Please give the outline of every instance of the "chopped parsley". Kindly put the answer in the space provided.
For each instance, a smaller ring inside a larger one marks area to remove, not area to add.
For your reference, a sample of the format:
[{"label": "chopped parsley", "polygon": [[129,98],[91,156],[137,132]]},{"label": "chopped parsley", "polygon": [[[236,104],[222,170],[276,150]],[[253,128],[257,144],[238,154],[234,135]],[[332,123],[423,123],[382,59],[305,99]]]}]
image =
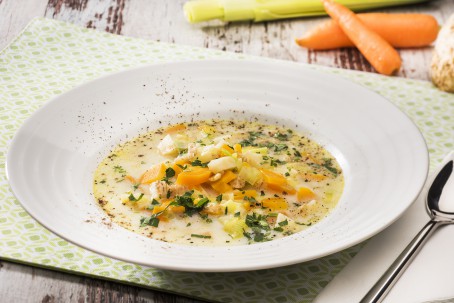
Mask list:
[{"label": "chopped parsley", "polygon": [[175,176],[175,170],[173,168],[169,167],[165,170],[165,174],[166,178],[171,178]]},{"label": "chopped parsley", "polygon": [[267,216],[254,213],[251,215],[246,215],[245,222],[247,226],[251,228],[252,232],[243,231],[243,235],[250,240],[252,240],[255,242],[262,242],[271,240],[269,230],[270,232],[270,227],[267,221]]},{"label": "chopped parsley", "polygon": [[119,173],[124,174],[126,173],[126,170],[121,166],[117,165],[113,167],[114,171]]},{"label": "chopped parsley", "polygon": [[191,216],[195,213],[197,213],[201,211],[210,200],[208,198],[204,197],[198,200],[198,201],[195,205],[194,200],[192,196],[194,192],[193,190],[184,193],[183,195],[179,196],[177,195],[174,200],[171,204],[178,206],[184,206],[185,208],[185,213]]},{"label": "chopped parsley", "polygon": [[192,234],[191,233],[191,237],[200,238],[208,239],[212,237],[208,235]]},{"label": "chopped parsley", "polygon": [[196,166],[207,167],[208,163],[209,162],[202,163],[204,162],[202,162],[198,159],[197,159],[192,162],[191,163],[192,166]]},{"label": "chopped parsley", "polygon": [[144,195],[142,192],[138,198],[137,198],[131,193],[128,198],[129,200],[129,201],[133,202],[137,202],[137,201],[141,200]]},{"label": "chopped parsley", "polygon": [[273,136],[276,138],[281,141],[288,141],[289,137],[288,139],[288,134],[285,134],[277,133]]}]

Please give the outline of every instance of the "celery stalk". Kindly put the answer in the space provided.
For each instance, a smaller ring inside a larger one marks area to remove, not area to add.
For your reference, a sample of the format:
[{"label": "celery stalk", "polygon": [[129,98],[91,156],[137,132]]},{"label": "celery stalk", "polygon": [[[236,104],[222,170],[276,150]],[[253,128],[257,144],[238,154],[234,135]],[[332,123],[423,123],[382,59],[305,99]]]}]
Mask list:
[{"label": "celery stalk", "polygon": [[[184,12],[189,22],[194,23],[216,19],[227,21],[237,21],[252,20],[256,22],[261,21],[326,15],[326,13],[320,0],[193,0],[187,2],[184,6]],[[338,0],[338,2],[355,11],[359,11],[384,7],[394,6],[425,2],[429,0]]]}]

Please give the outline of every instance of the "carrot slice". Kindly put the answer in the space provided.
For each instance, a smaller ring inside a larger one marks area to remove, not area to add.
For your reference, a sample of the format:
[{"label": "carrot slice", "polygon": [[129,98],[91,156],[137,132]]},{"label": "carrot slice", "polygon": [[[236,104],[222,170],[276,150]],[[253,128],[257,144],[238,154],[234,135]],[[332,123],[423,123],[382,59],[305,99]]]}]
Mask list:
[{"label": "carrot slice", "polygon": [[221,156],[225,156],[226,154],[229,155],[233,154],[235,152],[234,149],[232,149],[229,145],[225,144],[224,143],[221,147],[220,154]]},{"label": "carrot slice", "polygon": [[234,191],[234,200],[242,200],[246,197],[251,197],[256,198],[257,196],[257,191],[255,190],[245,190],[243,191],[238,190]]},{"label": "carrot slice", "polygon": [[[394,47],[403,48],[420,47],[430,45],[437,37],[439,30],[439,25],[437,21],[433,16],[425,14],[398,14],[376,13],[357,14],[357,16],[366,27],[375,32]],[[354,44],[343,31],[336,21],[332,20],[327,20],[306,33],[303,37],[296,39],[296,43],[300,46],[316,50],[325,50],[346,47],[354,47]]]},{"label": "carrot slice", "polygon": [[125,178],[127,180],[134,185],[139,183],[138,180],[137,180],[133,177],[129,175],[126,175]]},{"label": "carrot slice", "polygon": [[166,134],[174,133],[179,132],[180,132],[186,129],[186,125],[184,124],[177,124],[172,126],[171,126],[165,129],[164,132]]},{"label": "carrot slice", "polygon": [[229,170],[224,173],[220,179],[216,181],[211,183],[212,188],[218,192],[219,193],[223,193],[228,192],[234,190],[231,186],[227,184],[235,179],[236,179],[237,175],[231,171]]},{"label": "carrot slice", "polygon": [[376,70],[380,73],[386,75],[391,75],[399,70],[401,63],[401,59],[397,51],[386,41],[375,32],[367,28],[353,12],[344,6],[337,3],[332,0],[321,0],[327,13],[337,22],[343,31]]},{"label": "carrot slice", "polygon": [[162,163],[154,166],[145,172],[139,179],[140,183],[145,184],[149,184],[156,181],[161,179],[164,178],[166,169],[166,165]]},{"label": "carrot slice", "polygon": [[267,198],[261,201],[263,207],[268,208],[274,210],[284,210],[288,208],[288,204],[286,200],[283,198],[273,197],[275,198]]},{"label": "carrot slice", "polygon": [[307,202],[316,198],[316,196],[314,192],[310,189],[305,187],[302,187],[298,189],[297,196],[297,200],[300,202]]},{"label": "carrot slice", "polygon": [[191,169],[193,170],[185,171],[179,173],[177,178],[176,183],[181,185],[194,186],[199,185],[205,182],[207,182],[211,175],[211,171],[207,168],[198,167],[196,168]]},{"label": "carrot slice", "polygon": [[233,188],[229,185],[227,183],[216,181],[211,184],[212,188],[218,193],[223,193],[228,192],[233,190]]},{"label": "carrot slice", "polygon": [[289,184],[288,185],[287,179],[283,176],[282,175],[266,169],[262,169],[261,171],[264,177],[264,181],[267,187],[268,188],[272,190],[281,192],[285,192],[289,194],[293,194],[297,191]]}]

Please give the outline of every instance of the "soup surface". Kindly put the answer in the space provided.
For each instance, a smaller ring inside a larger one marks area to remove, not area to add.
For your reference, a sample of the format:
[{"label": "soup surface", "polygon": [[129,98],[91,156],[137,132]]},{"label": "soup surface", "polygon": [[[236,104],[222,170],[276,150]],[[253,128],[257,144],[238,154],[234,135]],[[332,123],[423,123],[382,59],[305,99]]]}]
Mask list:
[{"label": "soup surface", "polygon": [[114,222],[132,231],[157,240],[193,245],[229,245],[248,244],[278,239],[303,230],[324,218],[336,205],[342,192],[344,181],[341,169],[334,157],[321,146],[303,135],[290,129],[253,122],[226,120],[206,120],[174,125],[149,132],[118,146],[98,165],[94,177],[94,196],[104,210]]}]

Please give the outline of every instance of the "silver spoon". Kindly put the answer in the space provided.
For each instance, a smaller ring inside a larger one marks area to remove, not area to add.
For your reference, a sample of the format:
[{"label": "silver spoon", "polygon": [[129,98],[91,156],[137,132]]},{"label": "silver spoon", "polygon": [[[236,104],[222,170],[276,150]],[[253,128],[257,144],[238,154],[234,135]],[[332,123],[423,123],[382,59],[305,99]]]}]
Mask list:
[{"label": "silver spoon", "polygon": [[433,180],[426,197],[426,207],[431,219],[422,229],[398,257],[390,267],[383,275],[363,298],[359,303],[377,303],[381,302],[404,271],[431,235],[439,226],[454,223],[454,175],[453,171],[454,163],[454,152],[451,152],[443,161],[438,172]]}]

